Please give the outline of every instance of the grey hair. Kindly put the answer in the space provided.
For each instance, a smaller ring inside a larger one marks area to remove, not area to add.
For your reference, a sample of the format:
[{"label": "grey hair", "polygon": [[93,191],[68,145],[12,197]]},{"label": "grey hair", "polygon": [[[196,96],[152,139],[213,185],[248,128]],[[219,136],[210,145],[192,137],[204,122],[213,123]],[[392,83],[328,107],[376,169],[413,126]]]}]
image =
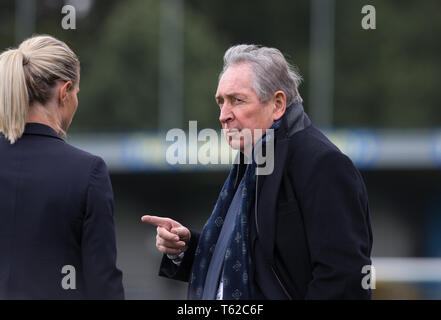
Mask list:
[{"label": "grey hair", "polygon": [[271,99],[276,91],[282,90],[285,93],[287,101],[287,107],[294,103],[302,103],[303,100],[298,92],[298,88],[302,80],[302,77],[294,66],[287,62],[283,55],[278,49],[254,45],[241,44],[230,47],[226,52],[224,56],[224,64],[223,69],[219,76],[219,80],[226,70],[231,66],[243,63],[250,63],[252,67],[254,79],[253,84],[253,88],[257,95],[261,103],[265,103]]}]

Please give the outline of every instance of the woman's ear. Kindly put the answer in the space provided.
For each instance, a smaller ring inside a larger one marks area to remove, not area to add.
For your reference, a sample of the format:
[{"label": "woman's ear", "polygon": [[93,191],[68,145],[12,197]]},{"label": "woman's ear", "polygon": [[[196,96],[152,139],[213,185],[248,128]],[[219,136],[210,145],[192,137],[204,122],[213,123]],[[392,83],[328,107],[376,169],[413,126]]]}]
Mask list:
[{"label": "woman's ear", "polygon": [[64,105],[66,102],[68,98],[69,94],[68,94],[71,89],[73,84],[72,83],[71,81],[68,81],[61,85],[61,86],[58,91],[59,91],[59,99],[60,105]]},{"label": "woman's ear", "polygon": [[273,121],[279,120],[284,114],[286,110],[286,96],[284,92],[282,91],[277,91],[274,95],[273,99],[274,99]]}]

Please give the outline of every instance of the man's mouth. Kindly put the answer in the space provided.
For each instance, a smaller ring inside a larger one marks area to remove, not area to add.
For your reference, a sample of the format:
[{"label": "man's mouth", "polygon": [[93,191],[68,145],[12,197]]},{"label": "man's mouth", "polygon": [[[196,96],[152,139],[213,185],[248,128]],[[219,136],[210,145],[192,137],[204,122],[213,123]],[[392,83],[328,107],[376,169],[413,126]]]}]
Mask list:
[{"label": "man's mouth", "polygon": [[232,136],[237,134],[241,132],[240,131],[239,129],[225,129],[225,132],[226,136]]}]

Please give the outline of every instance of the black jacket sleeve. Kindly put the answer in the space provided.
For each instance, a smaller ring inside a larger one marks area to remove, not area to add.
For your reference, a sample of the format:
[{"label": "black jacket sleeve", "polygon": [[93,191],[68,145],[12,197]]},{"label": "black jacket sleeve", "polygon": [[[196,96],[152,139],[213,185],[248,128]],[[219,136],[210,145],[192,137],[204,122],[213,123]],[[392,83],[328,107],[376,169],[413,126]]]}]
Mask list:
[{"label": "black jacket sleeve", "polygon": [[83,223],[82,240],[82,264],[86,289],[86,294],[88,299],[124,299],[124,291],[122,283],[122,272],[116,268],[116,246],[113,211],[114,207],[113,198],[113,192],[107,168],[104,162],[101,158],[96,158],[89,182],[87,197],[86,211]]},{"label": "black jacket sleeve", "polygon": [[181,262],[179,266],[177,265],[170,259],[164,253],[161,263],[159,274],[161,276],[176,280],[188,282],[190,277],[192,267],[196,250],[198,243],[200,234],[196,231],[190,230],[191,234],[190,240],[188,244],[188,247],[184,254],[183,260]]},{"label": "black jacket sleeve", "polygon": [[306,173],[300,201],[310,253],[312,269],[312,279],[309,283],[305,299],[370,299],[371,291],[362,287],[362,280],[365,275],[362,271],[363,266],[371,264],[370,255],[372,240],[368,209],[367,193],[360,174],[348,157],[337,151],[330,151],[316,158],[310,171]]}]

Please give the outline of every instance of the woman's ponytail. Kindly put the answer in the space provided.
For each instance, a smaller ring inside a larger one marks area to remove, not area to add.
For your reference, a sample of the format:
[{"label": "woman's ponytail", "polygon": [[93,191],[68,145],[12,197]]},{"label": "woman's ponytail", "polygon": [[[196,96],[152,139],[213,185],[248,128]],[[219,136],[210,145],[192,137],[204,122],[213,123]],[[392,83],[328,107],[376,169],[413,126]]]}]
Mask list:
[{"label": "woman's ponytail", "polygon": [[0,55],[0,130],[9,141],[12,144],[21,137],[24,131],[29,105],[29,97],[26,82],[24,66],[28,61],[22,52],[18,49],[11,49],[4,52]]},{"label": "woman's ponytail", "polygon": [[[79,80],[80,63],[74,52],[63,42],[47,35],[41,35],[32,37],[22,42],[18,49],[10,49],[0,54],[0,130],[12,145],[23,135],[29,109],[36,103],[44,106],[52,98],[52,89],[55,85],[57,80],[71,81],[75,86]],[[60,126],[58,131],[62,135],[63,131]]]}]

